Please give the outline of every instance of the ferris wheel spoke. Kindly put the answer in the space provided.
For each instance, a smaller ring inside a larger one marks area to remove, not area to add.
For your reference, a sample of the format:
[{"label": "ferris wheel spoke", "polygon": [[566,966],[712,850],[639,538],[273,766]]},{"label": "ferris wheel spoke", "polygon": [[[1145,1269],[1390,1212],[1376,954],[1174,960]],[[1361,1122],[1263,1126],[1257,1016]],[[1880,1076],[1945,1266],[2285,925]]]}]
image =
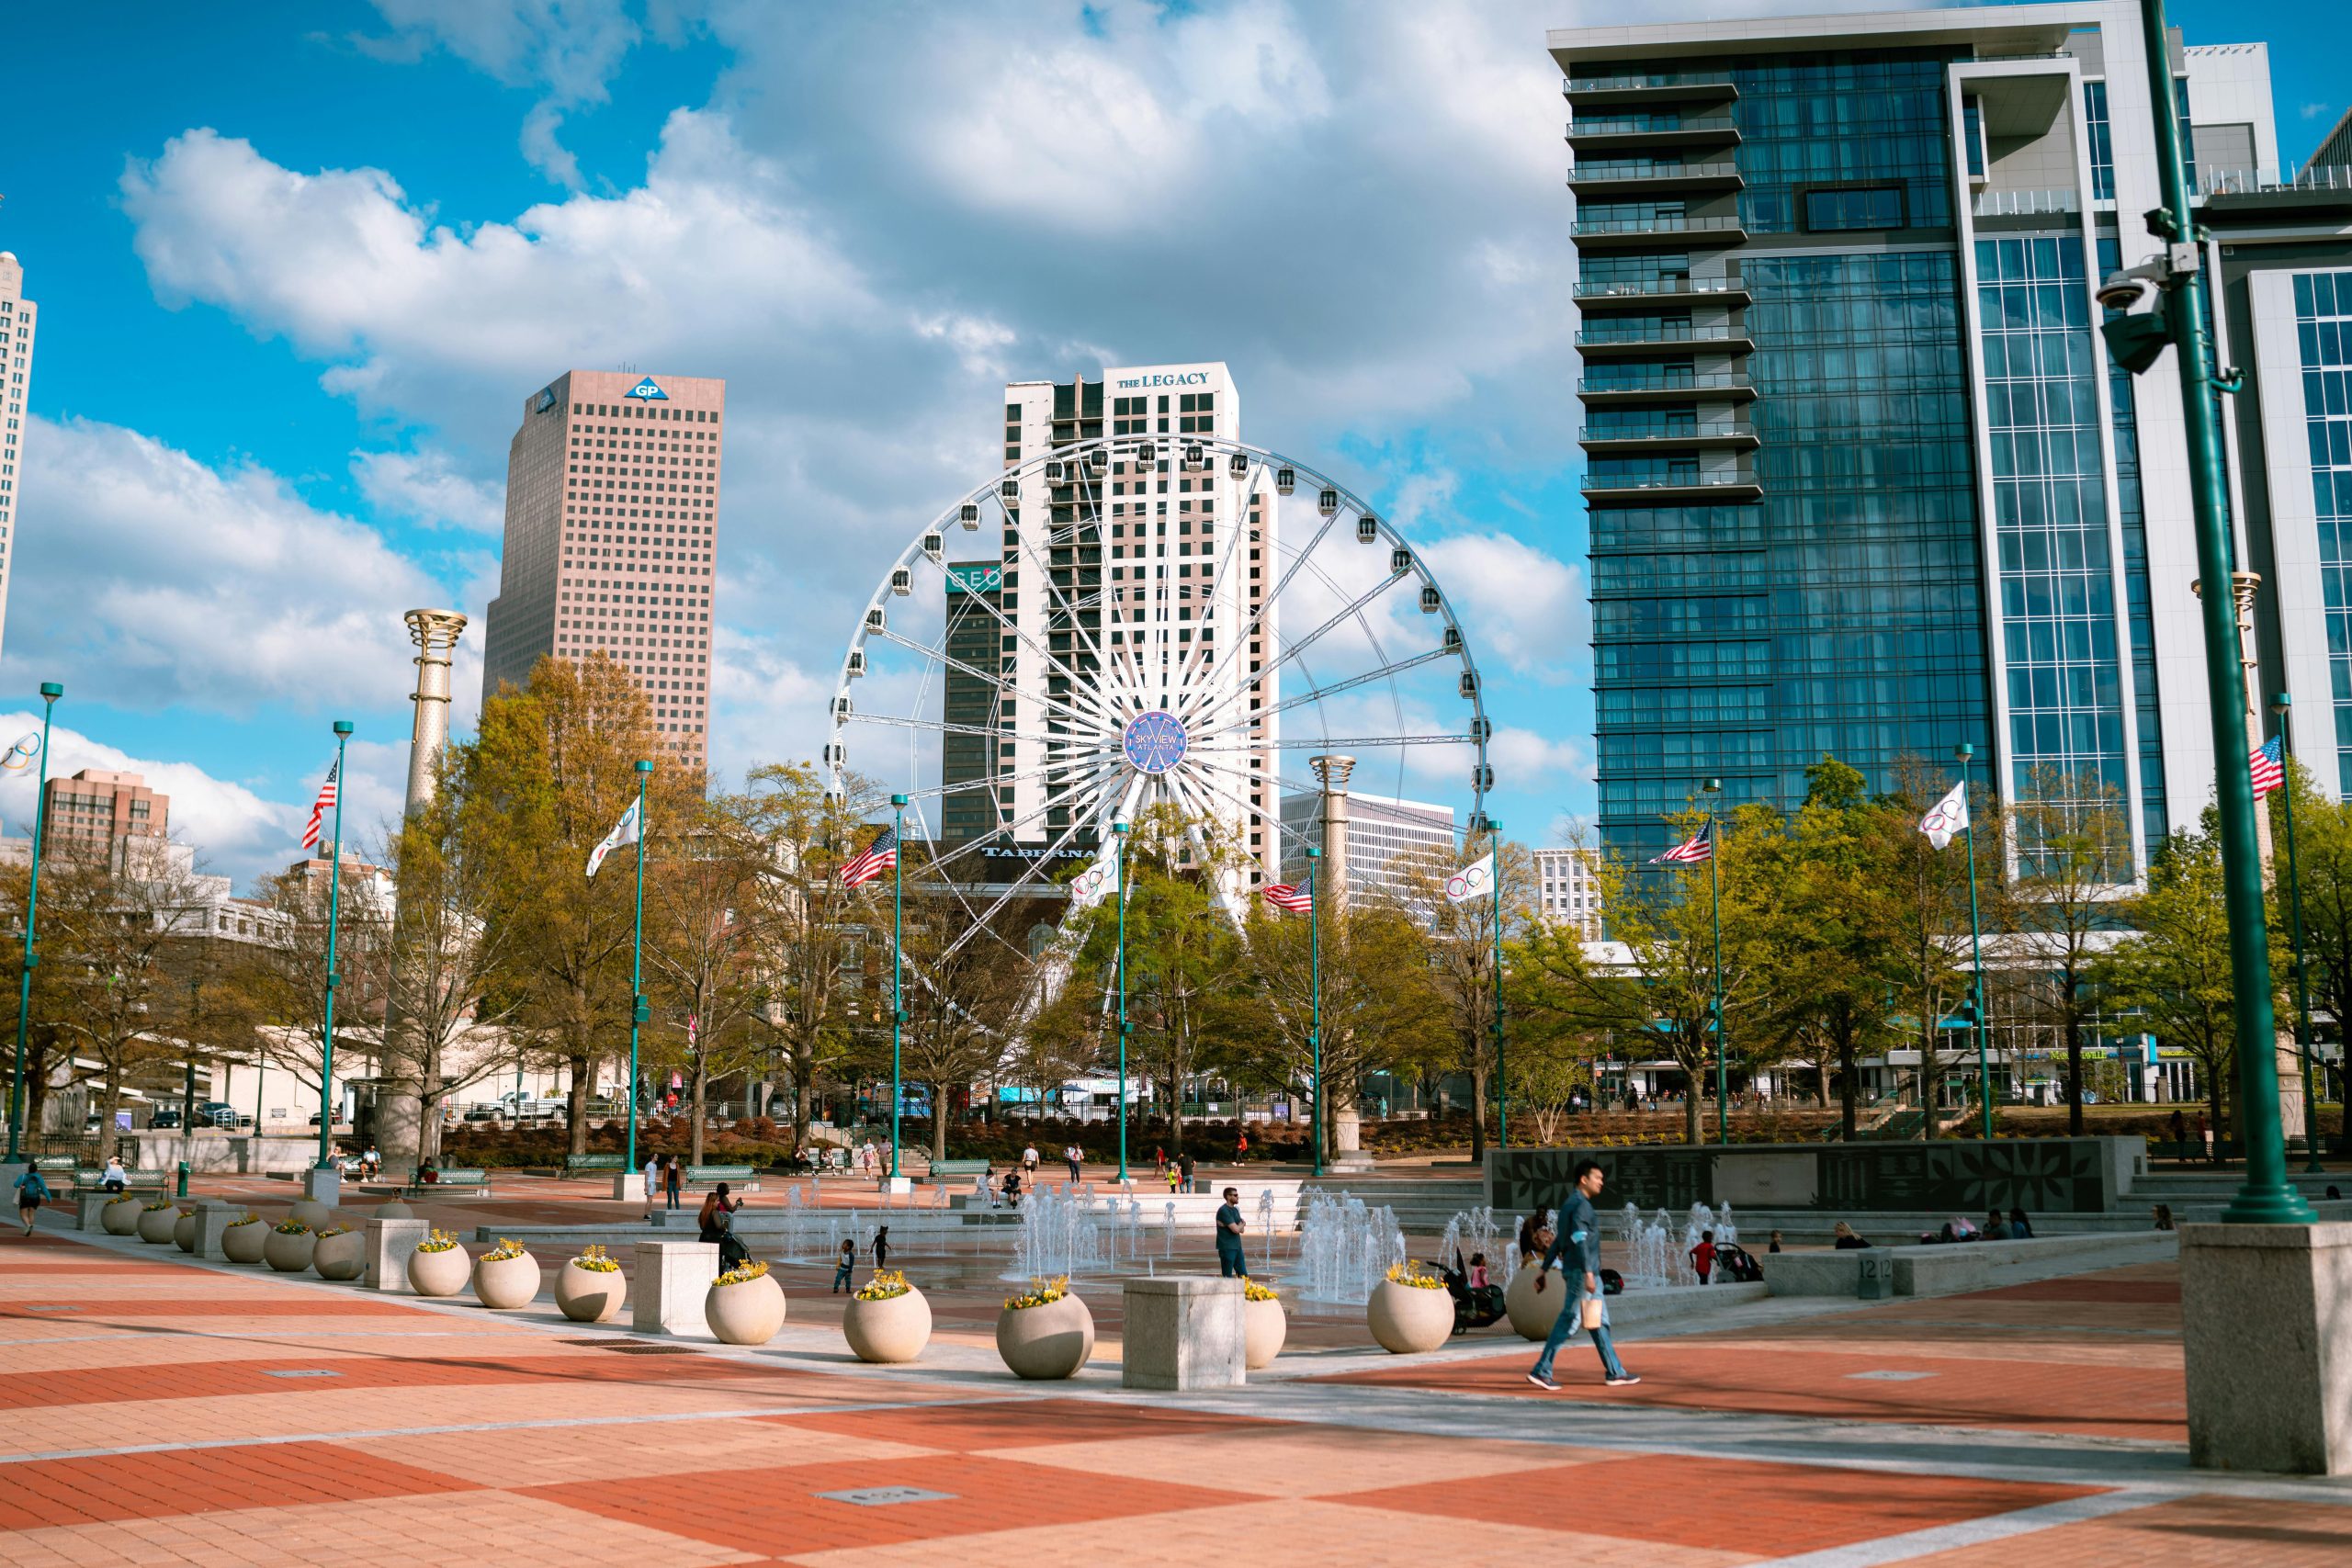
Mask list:
[{"label": "ferris wheel spoke", "polygon": [[1199,712],[1204,718],[1229,705],[1304,653],[1320,638],[1351,617],[1361,619],[1363,611],[1406,576],[1407,571],[1394,571],[1306,635],[1283,646],[1277,657],[1266,661],[1262,668],[1231,688],[1213,691]]},{"label": "ferris wheel spoke", "polygon": [[[989,602],[985,594],[967,595],[967,603],[976,604],[989,614],[1005,632],[1010,633],[1069,682],[1074,691],[1087,690],[1087,684],[1075,670],[1056,657],[1033,636],[1007,618],[999,606]],[[945,660],[944,649],[934,652],[886,631],[881,634],[930,658]],[[1010,687],[1010,683],[964,664],[967,671],[996,685]],[[1035,698],[1040,701],[1052,701],[1047,698]]]},{"label": "ferris wheel spoke", "polygon": [[1066,716],[1082,724],[1101,726],[1102,719],[1049,694],[1034,693],[996,674],[947,654],[944,649],[926,647],[887,628],[866,634],[903,648],[926,660],[965,673],[1001,692],[1009,692],[1021,700],[1035,703],[1050,711],[1057,709]]},{"label": "ferris wheel spoke", "polygon": [[1012,882],[979,915],[973,925],[948,944],[940,955],[939,962],[951,958],[983,927],[989,925],[1021,891],[1023,887],[1038,879],[1042,872],[1060,851],[1088,824],[1083,817],[1075,817],[1069,826],[1047,847],[1043,854],[1029,863]]},{"label": "ferris wheel spoke", "polygon": [[990,737],[1001,739],[1059,743],[1070,739],[1067,734],[1012,730],[981,725],[961,724],[920,717],[875,714],[864,711],[853,711],[842,717],[843,724],[860,724],[916,729],[938,734]]},{"label": "ferris wheel spoke", "polygon": [[1245,649],[1250,637],[1257,635],[1269,608],[1275,604],[1336,523],[1343,508],[1339,508],[1324,519],[1315,533],[1299,551],[1289,567],[1262,599],[1257,611],[1245,625],[1241,633],[1210,668],[1200,684],[1213,688],[1227,664]]},{"label": "ferris wheel spoke", "polygon": [[[1282,822],[1278,809],[1270,811],[1263,807],[1252,806],[1210,779],[1197,778],[1189,781],[1196,787],[1248,817],[1258,818],[1272,825],[1280,835],[1286,835],[1303,847],[1312,842],[1303,834]],[[1245,779],[1252,776],[1229,768],[1219,770]]]},{"label": "ferris wheel spoke", "polygon": [[1271,784],[1294,793],[1307,794],[1320,793],[1322,786],[1318,784],[1285,776],[1272,770],[1249,770],[1227,763],[1204,761],[1201,765],[1205,769],[1233,778],[1246,780],[1254,784]]},{"label": "ferris wheel spoke", "polygon": [[1069,807],[1070,797],[1089,786],[1104,784],[1118,772],[1116,761],[1106,759],[1058,795],[1049,793],[1045,801],[1015,818],[1002,820],[994,828],[929,863],[935,870],[982,849],[1001,838],[1012,844],[1015,831],[1043,818],[1057,807]]},{"label": "ferris wheel spoke", "polygon": [[1439,733],[1416,735],[1321,737],[1281,737],[1245,746],[1188,745],[1186,756],[1246,756],[1261,750],[1353,750],[1388,747],[1475,745],[1475,739],[1467,733]]},{"label": "ferris wheel spoke", "polygon": [[1389,677],[1408,670],[1437,661],[1460,657],[1454,652],[1442,648],[1387,663],[1373,670],[1295,694],[1253,714],[1252,717],[1272,716]]},{"label": "ferris wheel spoke", "polygon": [[[1060,604],[1065,619],[1074,636],[1084,641],[1099,667],[1102,660],[1102,649],[1087,630],[1075,607],[1056,581],[1049,553],[1053,547],[1050,496],[1047,502],[1046,555],[1040,558],[1027,533],[1005,508],[1001,490],[996,500],[1004,531],[1015,538],[1017,550],[1026,556],[1035,570],[1042,572],[1050,595]],[[1071,524],[1073,558],[1075,555],[1077,524]],[[1074,558],[1070,570],[1074,579],[1078,570]],[[1047,627],[1049,636],[1053,628],[1049,617]]]},{"label": "ferris wheel spoke", "polygon": [[[929,822],[921,799],[910,799],[910,806],[925,843],[936,846],[937,840]],[[962,885],[953,878],[939,878],[939,884],[944,886],[965,914],[968,916],[974,913],[971,902],[965,895]],[[1028,956],[1025,950],[992,931],[991,935],[1003,946],[1017,956],[1024,959]],[[919,966],[909,964],[910,972],[921,974]]]},{"label": "ferris wheel spoke", "polygon": [[[906,791],[910,802],[983,790],[1035,778],[1045,778],[1069,772],[1075,764],[1069,761],[1056,761],[1012,773],[995,773],[974,779]],[[1106,758],[1113,753],[1104,751]]]},{"label": "ferris wheel spoke", "polygon": [[[1258,531],[1250,523],[1250,502],[1255,499],[1266,468],[1261,458],[1256,459],[1241,479],[1238,509],[1224,551],[1219,559],[1208,591],[1208,604],[1216,605],[1231,563],[1239,556],[1239,545]],[[1178,685],[1183,686],[1205,660],[1209,643],[1197,643],[1178,673]]]}]

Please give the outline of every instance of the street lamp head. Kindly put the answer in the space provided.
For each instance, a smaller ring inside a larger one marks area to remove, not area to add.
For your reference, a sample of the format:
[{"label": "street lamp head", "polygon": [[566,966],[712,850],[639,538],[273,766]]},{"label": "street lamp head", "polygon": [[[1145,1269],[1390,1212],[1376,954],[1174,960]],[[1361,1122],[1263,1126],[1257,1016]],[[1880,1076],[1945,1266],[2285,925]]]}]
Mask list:
[{"label": "street lamp head", "polygon": [[2282,691],[2273,694],[2270,705],[2272,711],[2284,714],[2291,707],[2291,696],[2290,693]]},{"label": "street lamp head", "polygon": [[1973,751],[1973,743],[1963,742],[1957,745],[1955,749],[1955,759],[1964,762],[1971,759]]},{"label": "street lamp head", "polygon": [[649,759],[641,759],[635,761],[634,766],[634,771],[641,774],[650,773],[653,769],[653,762]]},{"label": "street lamp head", "polygon": [[52,682],[44,682],[40,684],[39,692],[45,701],[51,703],[62,697],[63,690],[62,683]]},{"label": "street lamp head", "polygon": [[345,720],[337,720],[333,723],[333,732],[339,737],[347,737],[354,733],[355,727],[352,721]]},{"label": "street lamp head", "polygon": [[1702,782],[1702,792],[1709,794],[1720,793],[1722,786],[1721,780],[1717,778],[1708,778]]},{"label": "street lamp head", "polygon": [[1318,846],[1309,845],[1305,848],[1305,853],[1307,858],[1312,860],[1320,858],[1321,852]]},{"label": "street lamp head", "polygon": [[910,795],[900,793],[894,793],[890,797],[893,807],[903,807],[909,803]]},{"label": "street lamp head", "polygon": [[1123,836],[1128,833],[1130,827],[1128,819],[1124,816],[1114,817],[1112,824],[1113,830],[1114,834]]}]

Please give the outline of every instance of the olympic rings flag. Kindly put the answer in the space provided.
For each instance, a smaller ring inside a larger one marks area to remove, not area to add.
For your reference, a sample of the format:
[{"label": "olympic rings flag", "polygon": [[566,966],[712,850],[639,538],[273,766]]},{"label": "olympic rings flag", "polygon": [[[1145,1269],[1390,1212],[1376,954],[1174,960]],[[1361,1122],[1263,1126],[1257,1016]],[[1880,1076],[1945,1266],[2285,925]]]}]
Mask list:
[{"label": "olympic rings flag", "polygon": [[4,757],[0,757],[0,770],[10,772],[22,772],[28,770],[41,750],[41,739],[39,731],[29,731],[16,741]]},{"label": "olympic rings flag", "polygon": [[1457,903],[1487,894],[1494,886],[1494,852],[1490,851],[1486,855],[1453,874],[1446,883],[1445,891],[1449,901]]}]

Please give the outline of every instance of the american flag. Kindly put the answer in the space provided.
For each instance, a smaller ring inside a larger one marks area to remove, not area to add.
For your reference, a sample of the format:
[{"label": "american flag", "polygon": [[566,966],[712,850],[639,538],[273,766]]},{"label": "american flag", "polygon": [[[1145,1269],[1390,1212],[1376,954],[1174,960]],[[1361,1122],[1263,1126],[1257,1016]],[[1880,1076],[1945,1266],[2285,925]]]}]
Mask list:
[{"label": "american flag", "polygon": [[307,850],[315,849],[321,841],[322,822],[327,813],[335,807],[337,797],[337,777],[340,762],[339,758],[331,767],[312,807],[300,845]]},{"label": "american flag", "polygon": [[857,887],[876,879],[898,865],[898,841],[894,829],[884,828],[865,851],[846,863],[842,869],[841,879],[847,887]]},{"label": "american flag", "polygon": [[1689,864],[1708,862],[1712,857],[1712,823],[1688,840],[1652,860],[1650,863]]},{"label": "american flag", "polygon": [[2257,799],[2284,786],[2285,774],[2280,738],[2275,737],[2250,753],[2249,765],[2254,795]]},{"label": "american flag", "polygon": [[1312,874],[1297,884],[1272,883],[1261,889],[1261,896],[1273,907],[1290,912],[1306,912],[1312,908],[1314,895]]}]

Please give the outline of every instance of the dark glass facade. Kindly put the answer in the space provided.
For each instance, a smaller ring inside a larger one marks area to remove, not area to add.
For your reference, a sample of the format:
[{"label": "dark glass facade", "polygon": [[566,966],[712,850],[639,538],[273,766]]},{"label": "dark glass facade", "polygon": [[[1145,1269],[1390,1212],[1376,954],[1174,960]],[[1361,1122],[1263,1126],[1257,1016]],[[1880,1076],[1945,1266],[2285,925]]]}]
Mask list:
[{"label": "dark glass facade", "polygon": [[1742,137],[1737,160],[1744,180],[1739,209],[1751,234],[1803,231],[1806,196],[1820,187],[1885,186],[1899,190],[1915,224],[1949,226],[1951,205],[1951,166],[1946,115],[1945,72],[1950,54],[1937,50],[1777,56],[1740,65],[1732,73],[1740,94],[1733,112]]},{"label": "dark glass facade", "polygon": [[[2325,612],[2338,791],[2352,799],[2352,272],[2298,273],[2293,280],[2306,448],[2301,457],[2308,465],[2315,508]],[[2305,734],[2310,761],[2320,766],[2329,731],[2312,725]],[[2292,462],[2296,454],[2277,454],[2273,461]]]},{"label": "dark glass facade", "polygon": [[997,777],[1000,769],[989,731],[1012,716],[999,711],[1000,687],[956,665],[986,672],[996,668],[1001,624],[987,606],[1001,611],[1003,570],[995,561],[951,562],[946,574],[945,668],[943,674],[944,720],[951,728],[942,738],[942,784],[950,791],[941,798],[939,833],[943,843],[960,843],[986,835],[1000,820],[989,787],[956,788]]}]

